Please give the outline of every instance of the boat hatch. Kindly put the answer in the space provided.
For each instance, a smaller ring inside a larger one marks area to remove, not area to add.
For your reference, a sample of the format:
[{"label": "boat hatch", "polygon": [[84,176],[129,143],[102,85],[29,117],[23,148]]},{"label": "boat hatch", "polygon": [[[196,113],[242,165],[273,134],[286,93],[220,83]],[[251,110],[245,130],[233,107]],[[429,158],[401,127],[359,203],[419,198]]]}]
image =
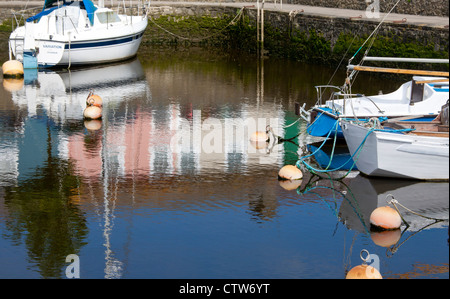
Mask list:
[{"label": "boat hatch", "polygon": [[108,24],[116,22],[120,22],[121,20],[117,13],[113,11],[106,11],[102,12],[97,12],[96,14],[98,19],[100,23],[104,24]]}]

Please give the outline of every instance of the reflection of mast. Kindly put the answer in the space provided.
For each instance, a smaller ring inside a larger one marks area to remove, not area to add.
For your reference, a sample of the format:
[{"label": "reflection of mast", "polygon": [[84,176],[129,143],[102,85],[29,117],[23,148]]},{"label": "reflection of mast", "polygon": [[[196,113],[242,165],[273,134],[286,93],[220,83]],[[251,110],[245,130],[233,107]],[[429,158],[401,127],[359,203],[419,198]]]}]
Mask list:
[{"label": "reflection of mast", "polygon": [[[109,201],[109,180],[110,162],[109,164],[110,155],[108,152],[108,147],[106,138],[107,134],[103,134],[102,158],[103,164],[103,177],[104,197],[103,201],[104,209],[104,228],[103,232],[105,251],[105,278],[120,278],[122,274],[121,272],[122,268],[122,263],[118,260],[114,258],[113,250],[112,252],[111,247],[111,235],[114,223],[115,200],[111,197]],[[107,126],[107,117],[102,121],[105,122],[103,125],[106,130]],[[110,209],[110,200],[112,204]],[[115,177],[117,178],[117,174]],[[117,181],[116,186],[117,188]],[[125,119],[126,122],[126,116]]]}]

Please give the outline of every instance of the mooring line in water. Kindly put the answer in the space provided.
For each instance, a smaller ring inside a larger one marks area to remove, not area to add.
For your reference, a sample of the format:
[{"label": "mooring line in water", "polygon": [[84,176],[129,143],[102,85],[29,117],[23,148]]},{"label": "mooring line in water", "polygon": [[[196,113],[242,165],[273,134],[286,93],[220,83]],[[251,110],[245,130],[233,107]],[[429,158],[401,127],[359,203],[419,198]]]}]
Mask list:
[{"label": "mooring line in water", "polygon": [[243,14],[243,12],[245,8],[245,6],[239,10],[239,11],[235,17],[230,21],[230,23],[216,33],[202,38],[193,38],[183,37],[174,33],[171,32],[159,25],[153,20],[153,17],[149,17],[150,21],[159,28],[164,31],[180,39],[184,40],[188,40],[196,42],[199,42],[203,40],[208,39],[217,35],[218,35],[227,28],[239,20],[239,19]]},{"label": "mooring line in water", "polygon": [[[402,219],[405,223],[407,223],[403,218],[397,206],[396,206],[397,204],[406,210],[410,212],[415,215],[428,219],[436,221],[447,221],[450,219],[442,219],[431,217],[426,216],[413,211],[405,206],[398,202],[392,194],[388,194],[386,197],[386,200],[388,204],[392,204],[397,211],[400,215]],[[389,196],[393,198],[392,199],[388,201],[387,199]]]}]

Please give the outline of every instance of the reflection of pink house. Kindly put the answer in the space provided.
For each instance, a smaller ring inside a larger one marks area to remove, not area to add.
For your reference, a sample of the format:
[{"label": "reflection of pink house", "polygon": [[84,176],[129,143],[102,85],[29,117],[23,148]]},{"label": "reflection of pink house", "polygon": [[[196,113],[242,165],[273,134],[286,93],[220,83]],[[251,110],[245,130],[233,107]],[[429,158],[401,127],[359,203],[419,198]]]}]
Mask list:
[{"label": "reflection of pink house", "polygon": [[[124,139],[125,152],[124,157],[124,166],[125,174],[130,175],[148,175],[150,166],[149,161],[149,154],[150,137],[152,129],[152,121],[151,117],[148,113],[144,114],[138,111],[134,116],[133,122],[129,122],[125,125],[125,129],[123,133],[116,130],[109,132],[107,140]],[[124,138],[121,136],[117,136],[118,132],[120,134],[124,134]]]},{"label": "reflection of pink house", "polygon": [[[109,119],[108,126],[97,131],[89,132],[90,136],[82,134],[69,136],[68,149],[68,153],[69,157],[74,163],[78,173],[85,177],[101,177],[103,164],[102,161],[102,154],[110,167],[118,167],[118,176],[147,176],[151,174],[154,164],[159,162],[155,160],[157,153],[166,158],[171,172],[178,170],[178,153],[171,151],[170,143],[172,138],[176,132],[179,118],[178,111],[175,107],[171,106],[169,119],[158,124],[155,124],[151,113],[141,112],[137,111],[133,116],[133,121],[123,121],[123,123],[117,122]],[[104,141],[102,134],[107,134]],[[167,111],[159,111],[156,113],[164,113]]]},{"label": "reflection of pink house", "polygon": [[[86,149],[85,137],[84,134],[78,134],[69,136],[68,141],[68,153],[69,157],[74,163],[78,174],[84,177],[100,177],[102,172],[102,162],[101,155],[102,147],[101,140],[96,140],[96,146],[88,149]],[[102,138],[100,134],[94,137]]]}]

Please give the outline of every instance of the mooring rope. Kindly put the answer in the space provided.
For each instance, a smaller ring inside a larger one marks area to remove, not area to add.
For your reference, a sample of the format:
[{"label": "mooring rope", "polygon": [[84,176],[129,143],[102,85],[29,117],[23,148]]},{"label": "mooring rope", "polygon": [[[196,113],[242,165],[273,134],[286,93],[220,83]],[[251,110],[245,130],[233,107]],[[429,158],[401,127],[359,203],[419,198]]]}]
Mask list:
[{"label": "mooring rope", "polygon": [[[365,121],[359,119],[358,122],[371,124],[371,128],[369,129],[361,142],[354,153],[341,165],[333,169],[329,169],[333,158],[336,144],[337,135],[337,131],[339,123],[339,119],[333,124],[334,130],[330,129],[326,137],[322,143],[315,151],[308,155],[302,157],[297,161],[296,165],[299,169],[302,164],[311,172],[317,175],[320,173],[326,173],[335,171],[340,170],[351,161],[354,160],[351,166],[348,170],[340,179],[342,179],[349,175],[354,168],[362,150],[362,148],[367,140],[367,139],[372,132],[390,132],[397,133],[410,132],[416,129],[382,129],[378,118],[371,118]],[[320,151],[327,141],[328,141],[330,136],[333,131],[335,132],[331,156],[328,166],[324,169],[319,169],[311,166],[304,160],[314,155],[319,151]]]},{"label": "mooring rope", "polygon": [[[407,224],[407,223],[403,218],[397,206],[398,205],[413,214],[427,219],[438,221],[447,221],[450,219],[443,219],[431,217],[426,216],[413,211],[410,209],[406,207],[397,201],[392,194],[389,194],[386,196],[386,200],[388,204],[392,204],[399,214],[404,222]],[[388,201],[387,199],[389,196],[393,198],[392,199]]]},{"label": "mooring rope", "polygon": [[242,7],[238,12],[236,16],[230,21],[230,23],[220,30],[214,34],[201,38],[194,38],[184,37],[171,32],[164,28],[158,24],[153,20],[153,17],[149,17],[150,21],[159,28],[164,31],[180,39],[185,40],[189,40],[195,42],[200,42],[200,41],[208,39],[220,34],[223,31],[227,28],[232,25],[239,20],[239,19],[243,14],[245,7]]},{"label": "mooring rope", "polygon": [[[339,170],[352,160],[353,160],[352,166],[348,170],[340,179],[342,179],[349,175],[355,166],[360,154],[362,147],[366,141],[368,137],[375,129],[373,127],[366,135],[361,143],[356,150],[354,154],[350,156],[348,160],[340,166],[333,169],[328,169],[331,164],[331,158],[329,164],[326,169],[319,169],[312,166],[307,163],[305,159],[310,157],[316,154],[324,145],[333,131],[334,130],[329,131],[325,139],[319,147],[315,151],[310,154],[299,159],[296,164],[297,167],[300,168],[302,163],[309,171],[317,175],[320,173],[326,173],[335,171]],[[335,131],[335,138],[337,138],[337,129],[339,124],[339,120],[336,120],[335,125],[334,123],[335,128],[334,133]],[[335,142],[332,146],[335,147]],[[356,159],[353,158],[356,156]],[[333,153],[334,155],[334,148]]]}]

